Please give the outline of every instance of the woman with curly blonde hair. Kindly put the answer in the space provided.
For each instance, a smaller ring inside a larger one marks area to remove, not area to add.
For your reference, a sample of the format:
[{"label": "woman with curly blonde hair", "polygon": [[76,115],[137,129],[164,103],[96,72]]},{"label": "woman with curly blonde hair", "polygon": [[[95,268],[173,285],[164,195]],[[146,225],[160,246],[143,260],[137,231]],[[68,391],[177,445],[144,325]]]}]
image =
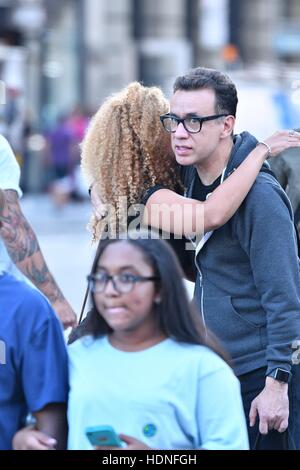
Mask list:
[{"label": "woman with curly blonde hair", "polygon": [[[160,115],[168,116],[169,105],[161,90],[156,87],[146,87],[134,81],[121,91],[107,98],[92,120],[82,145],[82,169],[85,177],[92,190],[92,203],[97,206],[91,222],[95,240],[100,238],[102,231],[108,228],[110,236],[114,237],[126,228],[128,223],[128,208],[147,199],[146,210],[143,214],[143,222],[152,226],[174,234],[188,237],[203,234],[221,226],[229,220],[241,204],[252,186],[271,147],[273,157],[289,146],[299,145],[299,134],[295,133],[294,138],[297,142],[288,142],[286,131],[277,132],[251,151],[248,156],[222,184],[214,190],[206,201],[202,202],[198,200],[183,197],[184,188],[180,180],[178,166],[171,149],[169,134],[165,132],[160,122]],[[161,188],[149,199],[149,188]],[[168,214],[162,215],[162,206],[170,209]],[[226,119],[234,118],[226,113]]]},{"label": "woman with curly blonde hair", "polygon": [[127,222],[124,198],[126,198],[125,205],[131,205],[139,203],[145,188],[154,186],[158,183],[175,190],[180,188],[179,178],[177,172],[168,137],[162,128],[159,118],[161,114],[168,111],[169,105],[161,90],[156,87],[147,88],[135,81],[120,92],[108,97],[94,117],[82,145],[82,169],[89,185],[96,187],[103,202],[109,205],[111,209],[104,221],[93,218],[91,222],[95,239],[99,238],[102,229],[107,223],[112,232],[123,224]]}]

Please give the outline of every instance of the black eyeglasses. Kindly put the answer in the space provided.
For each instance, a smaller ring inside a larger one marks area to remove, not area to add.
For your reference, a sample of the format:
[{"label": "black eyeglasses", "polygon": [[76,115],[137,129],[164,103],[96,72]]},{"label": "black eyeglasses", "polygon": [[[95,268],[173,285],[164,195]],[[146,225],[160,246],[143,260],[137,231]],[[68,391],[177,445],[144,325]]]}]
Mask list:
[{"label": "black eyeglasses", "polygon": [[96,274],[87,276],[90,288],[93,293],[103,293],[109,281],[111,280],[114,288],[119,294],[123,294],[131,292],[137,282],[159,281],[159,277],[155,276],[142,276],[124,273],[124,274],[109,275],[105,272],[101,272]]},{"label": "black eyeglasses", "polygon": [[174,133],[177,129],[179,124],[182,123],[186,131],[190,133],[198,133],[201,131],[203,122],[217,119],[221,117],[229,116],[229,114],[220,114],[201,117],[197,116],[192,116],[181,119],[174,115],[168,113],[160,116],[161,121],[165,130],[170,133]]}]

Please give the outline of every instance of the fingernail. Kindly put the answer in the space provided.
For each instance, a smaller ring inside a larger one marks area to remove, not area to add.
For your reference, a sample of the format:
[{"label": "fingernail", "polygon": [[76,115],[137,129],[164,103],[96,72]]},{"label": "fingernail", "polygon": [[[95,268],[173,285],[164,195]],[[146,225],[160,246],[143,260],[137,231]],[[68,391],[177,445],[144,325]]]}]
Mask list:
[{"label": "fingernail", "polygon": [[47,440],[47,444],[50,445],[54,445],[58,442],[53,438],[51,438]]}]

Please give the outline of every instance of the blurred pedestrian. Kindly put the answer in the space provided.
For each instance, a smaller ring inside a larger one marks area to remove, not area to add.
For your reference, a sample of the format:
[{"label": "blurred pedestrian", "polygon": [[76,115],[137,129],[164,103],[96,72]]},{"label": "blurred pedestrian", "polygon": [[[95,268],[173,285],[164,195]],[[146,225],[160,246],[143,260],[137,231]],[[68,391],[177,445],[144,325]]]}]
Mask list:
[{"label": "blurred pedestrian", "polygon": [[[287,194],[291,203],[295,216],[295,220],[296,226],[300,221],[300,148],[289,148],[281,153],[277,159],[271,162],[271,168],[274,172],[279,182]],[[294,130],[300,132],[300,128]]]},{"label": "blurred pedestrian", "polygon": [[87,113],[85,113],[80,105],[77,105],[74,109],[70,115],[67,119],[67,124],[71,131],[74,140],[75,146],[75,162],[76,164],[80,162],[80,145],[79,145],[82,141],[84,137],[88,125],[89,119]]},{"label": "blurred pedestrian", "polygon": [[72,200],[76,202],[81,202],[88,198],[88,188],[82,174],[81,170],[80,165],[76,165],[71,175],[65,177],[55,181],[51,186],[51,196],[54,204],[57,209],[61,209]]},{"label": "blurred pedestrian", "polygon": [[74,154],[74,138],[73,133],[68,123],[67,116],[62,115],[58,119],[57,123],[53,129],[47,133],[48,159],[49,170],[53,172],[53,179],[55,180],[63,178],[71,174],[75,164],[73,156]]},{"label": "blurred pedestrian", "polygon": [[0,188],[4,190],[5,200],[5,207],[2,213],[2,224],[0,228],[0,270],[14,274],[19,279],[27,279],[40,290],[48,299],[63,323],[64,327],[74,326],[76,323],[76,315],[72,308],[63,295],[47,266],[35,234],[22,212],[19,202],[19,198],[22,194],[19,186],[20,170],[12,151],[8,143],[4,137],[0,136]]}]

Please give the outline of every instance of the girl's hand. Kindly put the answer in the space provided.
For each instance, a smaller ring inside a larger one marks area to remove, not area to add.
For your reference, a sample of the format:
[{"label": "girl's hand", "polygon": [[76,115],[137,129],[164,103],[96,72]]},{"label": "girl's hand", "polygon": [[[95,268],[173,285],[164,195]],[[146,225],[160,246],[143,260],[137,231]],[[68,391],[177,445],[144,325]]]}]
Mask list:
[{"label": "girl's hand", "polygon": [[101,446],[95,446],[95,450],[121,450],[119,451],[126,450],[153,450],[153,449],[142,442],[130,436],[122,434],[119,434],[120,439],[126,443],[128,445],[125,447],[112,447],[108,448]]},{"label": "girl's hand", "polygon": [[153,449],[142,442],[130,436],[122,434],[119,435],[119,436],[121,440],[125,442],[127,445],[128,446],[123,449],[127,450],[153,450]]}]

